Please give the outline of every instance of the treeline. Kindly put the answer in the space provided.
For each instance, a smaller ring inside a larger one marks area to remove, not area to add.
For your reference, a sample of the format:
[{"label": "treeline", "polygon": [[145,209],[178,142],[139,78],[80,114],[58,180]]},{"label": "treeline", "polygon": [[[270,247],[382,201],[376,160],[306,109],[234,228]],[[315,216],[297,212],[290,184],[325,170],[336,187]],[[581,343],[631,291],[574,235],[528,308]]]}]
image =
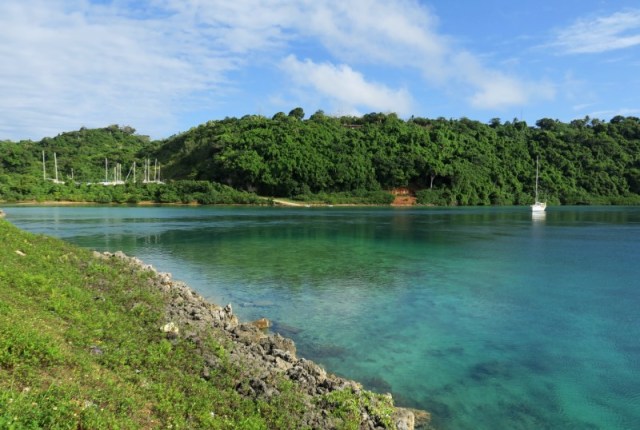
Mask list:
[{"label": "treeline", "polygon": [[[372,113],[359,117],[330,117],[319,111],[307,118],[300,107],[287,114],[280,112],[270,118],[253,115],[208,122],[178,135],[159,141],[151,141],[128,127],[111,126],[107,128],[66,133],[37,142],[0,142],[0,196],[21,199],[35,189],[47,187],[46,195],[62,190],[69,195],[91,196],[90,201],[121,200],[185,201],[218,202],[216,192],[231,195],[231,189],[245,192],[232,198],[238,202],[258,198],[253,194],[334,203],[354,202],[386,204],[391,200],[389,189],[407,188],[416,194],[419,203],[443,205],[519,205],[532,203],[535,177],[535,159],[539,157],[541,197],[552,204],[640,204],[640,118],[616,116],[608,122],[586,118],[565,123],[545,117],[532,126],[518,119],[504,122],[496,118],[487,124],[468,119],[420,118],[401,119],[395,114]],[[123,166],[123,175],[136,160],[139,170],[144,159],[158,160],[166,184],[161,191],[153,187],[115,187],[110,191],[93,191],[95,187],[84,185],[72,189],[68,182],[63,186],[43,180],[41,153],[48,153],[47,168],[52,172],[52,153],[57,152],[59,170],[66,182],[73,168],[75,182],[82,183],[104,180],[104,158]]]},{"label": "treeline", "polygon": [[126,183],[122,185],[111,185],[91,184],[68,182],[61,184],[50,182],[31,183],[25,187],[20,183],[0,183],[0,200],[12,202],[25,201],[55,201],[136,204],[143,202],[159,203],[238,204],[267,205],[273,202],[248,192],[234,189],[225,185],[203,181],[172,181],[164,184],[156,183]]},{"label": "treeline", "polygon": [[302,109],[296,108],[287,115],[279,113],[270,119],[260,116],[248,116],[208,122],[163,142],[157,152],[171,177],[210,180],[266,195],[293,197],[325,193],[386,190],[405,186],[416,192],[420,202],[449,205],[498,205],[527,204],[533,201],[536,156],[540,159],[540,186],[543,198],[554,204],[640,203],[640,122],[639,118],[617,116],[608,122],[587,118],[566,123],[550,119],[540,119],[534,127],[516,119],[504,123],[495,118],[488,124],[463,118],[459,120],[414,118],[405,121],[392,114],[373,113],[358,117],[329,117],[318,111],[305,121]]}]

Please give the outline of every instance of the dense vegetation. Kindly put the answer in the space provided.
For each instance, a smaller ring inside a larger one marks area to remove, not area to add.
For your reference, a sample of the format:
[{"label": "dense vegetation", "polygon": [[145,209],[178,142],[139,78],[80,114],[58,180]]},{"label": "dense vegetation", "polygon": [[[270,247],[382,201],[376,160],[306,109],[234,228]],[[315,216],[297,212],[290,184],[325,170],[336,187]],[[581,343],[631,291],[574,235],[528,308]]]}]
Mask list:
[{"label": "dense vegetation", "polygon": [[267,195],[289,196],[409,187],[416,192],[422,203],[471,205],[504,204],[526,204],[532,202],[536,157],[540,158],[542,196],[553,203],[569,204],[638,202],[640,190],[640,119],[632,117],[616,117],[607,123],[587,118],[566,123],[543,118],[532,128],[522,121],[505,122],[495,119],[486,124],[464,118],[459,120],[412,118],[404,122],[393,114],[370,114],[359,117],[330,118],[318,111],[307,120],[302,120],[300,112],[294,110],[288,115],[281,113],[270,119],[259,116],[249,116],[209,122],[165,141],[157,152],[171,176],[211,180]]},{"label": "dense vegetation", "polygon": [[[80,202],[85,201],[101,203],[138,203],[144,201],[160,203],[241,204],[257,204],[265,202],[255,195],[223,185],[206,181],[172,181],[165,184],[156,183],[152,180],[161,174],[160,168],[156,169],[156,160],[150,161],[147,175],[148,183],[143,183],[145,176],[145,162],[160,143],[151,141],[145,136],[134,135],[135,129],[114,125],[101,129],[86,129],[65,133],[53,138],[46,138],[39,142],[25,141],[18,142],[0,141],[0,200],[11,201],[43,201],[47,200]],[[114,181],[118,164],[124,185],[105,186],[100,182]],[[54,181],[55,175],[54,153],[57,161],[59,183]],[[42,152],[46,157],[43,170]],[[105,167],[105,158],[109,164]]]},{"label": "dense vegetation", "polygon": [[[115,126],[100,130],[81,130],[38,142],[0,142],[0,195],[10,199],[23,199],[34,195],[34,189],[42,186],[40,150],[57,151],[62,171],[66,172],[75,164],[77,173],[99,180],[104,158],[109,157],[127,165],[145,158],[158,159],[163,167],[163,177],[175,181],[192,180],[192,187],[207,187],[200,182],[224,184],[235,189],[266,196],[295,198],[307,201],[389,203],[388,191],[399,187],[408,188],[417,195],[419,203],[445,205],[519,205],[532,203],[536,158],[540,159],[540,179],[541,197],[553,204],[640,204],[640,118],[616,116],[608,122],[586,118],[565,123],[545,117],[532,126],[516,119],[504,122],[494,119],[486,124],[464,118],[458,120],[414,118],[405,121],[392,114],[373,113],[358,117],[329,117],[318,111],[305,120],[303,110],[297,107],[288,114],[278,113],[270,119],[262,116],[249,116],[207,122],[188,131],[161,141],[151,142],[128,129]],[[139,195],[131,200],[184,201],[190,200],[178,188],[161,199],[157,190]],[[110,201],[129,201],[128,197],[112,197]],[[20,180],[11,175],[23,174]],[[50,189],[44,195],[56,194]],[[244,194],[239,199],[252,199]]]},{"label": "dense vegetation", "polygon": [[[283,377],[276,392],[267,398],[242,395],[238,389],[248,382],[246,363],[229,358],[234,345],[212,328],[195,336],[169,337],[159,329],[166,322],[165,309],[170,297],[150,282],[152,272],[133,270],[123,260],[94,258],[90,252],[56,239],[26,233],[0,219],[0,345],[0,429],[129,429],[152,428],[195,429],[282,429],[305,428],[300,419],[310,405],[304,403],[301,388]],[[369,397],[358,396],[352,390],[337,390],[316,399],[332,415],[338,429],[358,429],[361,420],[359,404],[361,398],[385,398],[365,392]],[[207,357],[216,357],[216,366],[205,378],[202,373]]]}]

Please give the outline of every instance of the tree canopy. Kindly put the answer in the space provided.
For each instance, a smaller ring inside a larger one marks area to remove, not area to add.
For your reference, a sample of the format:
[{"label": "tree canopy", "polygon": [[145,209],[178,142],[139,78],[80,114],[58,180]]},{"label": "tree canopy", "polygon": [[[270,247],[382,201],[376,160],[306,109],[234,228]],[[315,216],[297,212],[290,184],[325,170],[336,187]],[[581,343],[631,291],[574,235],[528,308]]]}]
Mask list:
[{"label": "tree canopy", "polygon": [[540,196],[552,204],[619,204],[640,202],[640,120],[635,117],[616,116],[608,122],[587,117],[566,123],[550,118],[539,119],[534,127],[521,120],[503,121],[495,117],[487,124],[468,119],[420,118],[400,119],[396,114],[372,113],[357,117],[350,116],[332,117],[319,110],[305,120],[303,109],[295,108],[286,115],[280,111],[271,118],[255,115],[211,121],[169,138],[156,141],[137,135],[131,127],[110,126],[102,129],[83,129],[40,141],[0,142],[0,197],[18,198],[42,180],[42,150],[50,157],[57,152],[59,170],[66,179],[73,168],[75,181],[97,181],[104,177],[104,158],[122,164],[126,171],[136,160],[140,167],[144,158],[158,159],[166,180],[224,184],[229,189],[275,197],[294,197],[345,193],[356,196],[403,187],[417,194],[419,203],[449,205],[518,205],[532,203],[536,157],[540,158]]}]

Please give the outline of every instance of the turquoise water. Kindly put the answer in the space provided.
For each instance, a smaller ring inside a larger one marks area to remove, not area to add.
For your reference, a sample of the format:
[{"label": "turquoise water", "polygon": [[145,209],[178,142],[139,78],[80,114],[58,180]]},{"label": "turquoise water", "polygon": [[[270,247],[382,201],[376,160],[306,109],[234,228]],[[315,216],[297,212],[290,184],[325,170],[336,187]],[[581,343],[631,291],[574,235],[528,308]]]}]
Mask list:
[{"label": "turquoise water", "polygon": [[640,208],[551,208],[543,219],[533,219],[527,208],[410,209],[138,207],[7,207],[8,219],[24,229],[61,237],[76,244],[101,250],[124,250],[185,281],[217,304],[233,303],[235,311],[244,321],[265,316],[277,323],[275,329],[296,341],[300,355],[313,359],[335,373],[361,381],[370,389],[393,393],[398,404],[430,410],[437,429],[640,429]]}]

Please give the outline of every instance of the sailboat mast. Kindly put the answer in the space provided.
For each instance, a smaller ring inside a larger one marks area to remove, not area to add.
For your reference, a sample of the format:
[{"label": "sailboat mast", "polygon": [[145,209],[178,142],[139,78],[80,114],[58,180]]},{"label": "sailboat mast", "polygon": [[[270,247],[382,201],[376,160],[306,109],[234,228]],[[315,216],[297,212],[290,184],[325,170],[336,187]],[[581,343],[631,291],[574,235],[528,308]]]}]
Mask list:
[{"label": "sailboat mast", "polygon": [[539,163],[539,157],[537,157],[536,160],[536,173],[535,192],[535,200],[537,203],[538,199],[538,185],[539,169],[538,167]]},{"label": "sailboat mast", "polygon": [[105,160],[105,183],[108,182],[108,161],[106,157]]},{"label": "sailboat mast", "polygon": [[46,174],[45,157],[45,153],[46,152],[42,151],[42,155],[43,171],[43,179],[46,180]]},{"label": "sailboat mast", "polygon": [[58,176],[57,161],[57,157],[55,151],[54,153],[54,157],[55,175],[55,182],[58,183]]}]

